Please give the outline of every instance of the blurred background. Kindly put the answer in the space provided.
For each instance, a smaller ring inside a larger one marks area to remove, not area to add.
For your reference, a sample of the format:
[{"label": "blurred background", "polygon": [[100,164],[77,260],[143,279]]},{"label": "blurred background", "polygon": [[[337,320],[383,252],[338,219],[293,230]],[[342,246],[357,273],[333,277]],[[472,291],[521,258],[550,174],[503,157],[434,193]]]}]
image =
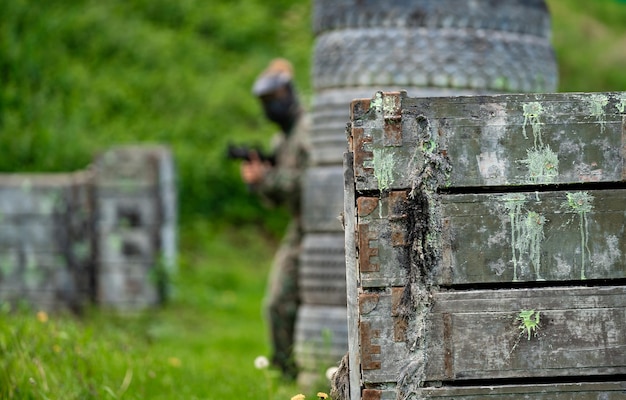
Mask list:
[{"label": "blurred background", "polygon": [[[85,168],[97,154],[119,144],[156,143],[170,146],[177,166],[179,204],[179,245],[178,274],[173,277],[174,295],[164,307],[132,315],[109,314],[101,310],[89,310],[79,319],[66,315],[48,315],[26,308],[11,313],[5,304],[0,312],[0,398],[77,398],[176,399],[291,398],[299,389],[253,367],[254,358],[269,353],[266,329],[260,309],[270,261],[288,219],[285,210],[265,208],[240,180],[238,162],[225,158],[228,143],[267,145],[276,128],[268,123],[250,89],[256,76],[274,56],[289,58],[295,66],[296,85],[306,108],[312,96],[310,70],[313,40],[310,1],[296,0],[206,0],[115,0],[101,1],[79,0],[13,0],[0,3],[0,173],[73,171]],[[547,0],[552,14],[553,43],[559,68],[559,91],[626,91],[626,2],[619,0]]]}]

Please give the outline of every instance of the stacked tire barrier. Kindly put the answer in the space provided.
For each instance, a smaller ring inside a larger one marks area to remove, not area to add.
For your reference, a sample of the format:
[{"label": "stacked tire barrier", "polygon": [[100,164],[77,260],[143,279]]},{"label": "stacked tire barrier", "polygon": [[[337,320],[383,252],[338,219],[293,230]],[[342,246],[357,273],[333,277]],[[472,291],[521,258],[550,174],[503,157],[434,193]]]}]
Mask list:
[{"label": "stacked tire barrier", "polygon": [[85,305],[92,303],[123,311],[135,310],[157,305],[164,300],[167,290],[166,276],[174,273],[177,246],[176,231],[176,193],[174,163],[169,149],[158,146],[132,146],[111,149],[96,159],[91,169],[70,173],[40,174],[0,174],[0,301],[14,304],[22,302],[43,310],[67,309],[78,310]]},{"label": "stacked tire barrier", "polygon": [[312,105],[312,164],[305,177],[303,200],[305,238],[303,242],[300,282],[303,303],[299,310],[296,328],[296,360],[301,370],[299,381],[301,385],[310,385],[326,367],[335,365],[347,351],[344,234],[340,216],[343,209],[343,154],[347,147],[345,129],[349,116],[349,103],[356,98],[370,98],[378,90],[391,91],[406,90],[409,96],[423,97],[515,92],[538,92],[555,91],[557,87],[557,67],[550,40],[551,32],[549,12],[544,0],[480,0],[461,2],[454,0],[392,0],[383,2],[350,0],[314,0],[313,27],[316,36],[312,75],[314,94]]}]

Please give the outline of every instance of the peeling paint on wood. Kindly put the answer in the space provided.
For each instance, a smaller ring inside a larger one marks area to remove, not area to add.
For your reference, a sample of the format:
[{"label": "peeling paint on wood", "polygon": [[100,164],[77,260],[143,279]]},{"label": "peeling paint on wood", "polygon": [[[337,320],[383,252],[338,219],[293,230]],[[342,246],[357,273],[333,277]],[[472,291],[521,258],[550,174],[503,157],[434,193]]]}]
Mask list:
[{"label": "peeling paint on wood", "polygon": [[[626,198],[626,139],[625,93],[547,94],[433,98],[410,98],[398,93],[379,93],[370,101],[353,102],[349,143],[354,156],[345,188],[357,209],[346,242],[356,244],[354,261],[359,267],[348,279],[354,282],[358,306],[353,311],[359,335],[351,335],[351,351],[359,350],[357,371],[351,366],[351,386],[361,388],[361,397],[391,398],[512,399],[522,397],[536,399],[615,399],[624,394],[626,384],[620,377],[626,376],[626,274],[625,263]],[[390,116],[400,116],[401,132],[385,131]],[[540,378],[546,385],[531,383]]]},{"label": "peeling paint on wood", "polygon": [[394,150],[394,169],[390,174],[390,189],[410,188],[415,168],[423,163],[424,149],[423,131],[428,131],[440,154],[445,154],[451,161],[451,170],[447,182],[447,186],[478,187],[496,185],[565,184],[620,181],[626,169],[622,153],[624,129],[621,109],[624,103],[624,93],[606,93],[598,100],[590,100],[580,93],[561,94],[531,94],[437,98],[402,98],[402,146],[385,146],[382,112],[373,107],[363,111],[364,100],[359,102],[360,113],[354,114],[352,137],[358,190],[377,190],[379,186],[373,168],[373,150],[387,148]]}]

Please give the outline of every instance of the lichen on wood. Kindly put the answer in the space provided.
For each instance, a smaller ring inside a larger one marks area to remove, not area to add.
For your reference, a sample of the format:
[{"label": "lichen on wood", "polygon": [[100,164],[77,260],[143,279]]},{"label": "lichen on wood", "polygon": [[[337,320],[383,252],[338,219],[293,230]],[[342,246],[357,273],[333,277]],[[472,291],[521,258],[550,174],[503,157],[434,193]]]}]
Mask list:
[{"label": "lichen on wood", "polygon": [[608,103],[609,99],[606,95],[602,94],[589,94],[585,97],[588,103],[589,109],[589,113],[597,119],[600,124],[601,128],[601,133],[604,133],[605,127],[605,113],[604,109]]},{"label": "lichen on wood", "polygon": [[533,147],[527,150],[527,158],[518,162],[528,165],[528,176],[527,181],[530,183],[553,183],[558,176],[558,163],[559,165],[558,155],[551,149],[549,145],[545,145],[543,142],[540,117],[544,110],[543,106],[538,102],[530,102],[522,105],[524,118],[522,129],[524,138],[528,138],[525,125],[530,124],[532,128],[533,138]]},{"label": "lichen on wood", "polygon": [[534,146],[535,148],[543,146],[541,135],[541,124],[540,117],[544,110],[542,105],[538,102],[530,102],[522,105],[523,111],[524,120],[523,125],[523,134],[525,138],[529,138],[526,132],[526,125],[530,124],[532,129],[534,141]]},{"label": "lichen on wood", "polygon": [[451,170],[451,166],[446,156],[439,151],[438,144],[432,132],[429,121],[424,116],[418,116],[416,120],[418,129],[416,152],[411,161],[411,188],[402,213],[407,216],[408,247],[407,281],[398,310],[399,316],[405,319],[409,326],[407,338],[408,349],[414,356],[404,368],[398,380],[398,398],[406,398],[422,384],[424,369],[424,331],[431,304],[433,284],[433,274],[441,258],[441,237],[442,225],[440,211],[438,189],[446,184]]},{"label": "lichen on wood", "polygon": [[511,257],[511,261],[513,265],[513,281],[519,281],[520,269],[524,256],[528,257],[529,263],[533,268],[536,280],[543,280],[541,273],[541,246],[544,239],[545,239],[544,228],[548,221],[543,215],[535,211],[525,209],[525,205],[529,200],[524,193],[512,193],[501,196],[502,207],[507,214],[510,225],[511,233],[510,237]]},{"label": "lichen on wood", "polygon": [[540,311],[536,311],[534,310],[522,310],[518,313],[516,317],[516,321],[519,322],[518,329],[520,330],[519,335],[517,339],[509,352],[509,356],[512,355],[515,350],[519,344],[521,335],[527,334],[527,340],[530,341],[532,333],[536,336],[538,331],[540,327]]},{"label": "lichen on wood", "polygon": [[383,192],[389,189],[393,182],[393,172],[395,167],[394,158],[394,152],[388,151],[385,147],[373,149],[373,163],[374,175],[377,179],[379,191]]},{"label": "lichen on wood", "polygon": [[522,230],[521,215],[522,207],[526,200],[526,197],[522,194],[515,193],[503,197],[503,204],[508,214],[511,227],[511,246],[513,270],[513,281],[518,281],[518,265],[521,254],[518,257],[518,252],[522,253],[518,242],[522,235]]},{"label": "lichen on wood", "polygon": [[532,183],[552,183],[558,175],[558,166],[559,162],[557,154],[551,150],[549,146],[545,146],[538,148],[527,149],[527,158],[519,162],[528,165],[528,181]]},{"label": "lichen on wood", "polygon": [[[355,185],[357,196],[380,198],[360,221],[369,228],[362,237],[373,239],[356,246],[359,256],[375,259],[376,271],[364,268],[354,273],[361,292],[380,299],[375,310],[365,301],[358,303],[358,322],[369,340],[355,339],[362,358],[371,354],[377,366],[360,369],[352,382],[363,384],[365,398],[382,393],[384,399],[399,398],[454,397],[467,381],[585,375],[590,367],[598,377],[610,368],[623,368],[623,361],[607,351],[604,365],[597,364],[598,355],[616,335],[606,335],[604,344],[595,338],[605,334],[605,325],[598,323],[593,336],[581,328],[590,314],[600,313],[599,322],[623,315],[623,298],[598,308],[595,288],[584,286],[589,302],[570,292],[582,278],[598,280],[624,279],[622,231],[624,215],[622,211],[623,182],[623,134],[626,95],[590,97],[550,94],[519,96],[442,99],[401,99],[401,140],[385,131],[385,96],[379,97],[363,124],[365,129],[355,131],[355,147],[363,167]],[[388,99],[388,112],[398,116],[397,104]],[[397,335],[398,318],[403,318],[402,335]],[[367,252],[376,245],[380,251],[374,258]],[[579,358],[581,347],[589,352]],[[468,306],[471,295],[476,303]]]},{"label": "lichen on wood", "polygon": [[619,113],[623,114],[624,112],[625,114],[626,106],[626,93],[620,93],[622,94],[618,95],[617,100],[618,100],[615,106]]},{"label": "lichen on wood", "polygon": [[593,208],[593,201],[594,197],[587,192],[570,192],[566,193],[567,200],[563,206],[571,212],[578,214],[579,220],[579,228],[581,236],[581,268],[580,279],[585,281],[586,277],[585,268],[586,270],[586,259],[590,253],[588,246],[589,232],[589,227],[588,214]]},{"label": "lichen on wood", "polygon": [[529,211],[526,215],[523,227],[523,231],[524,233],[521,238],[520,246],[528,252],[529,258],[535,273],[536,280],[544,280],[541,276],[540,270],[541,268],[541,246],[542,242],[545,238],[544,231],[544,226],[546,222],[546,218],[544,216],[533,211]]},{"label": "lichen on wood", "polygon": [[540,311],[530,310],[522,310],[518,315],[519,322],[521,322],[519,326],[523,333],[527,333],[527,339],[530,340],[531,338],[531,334],[534,333],[535,335],[540,325]]}]

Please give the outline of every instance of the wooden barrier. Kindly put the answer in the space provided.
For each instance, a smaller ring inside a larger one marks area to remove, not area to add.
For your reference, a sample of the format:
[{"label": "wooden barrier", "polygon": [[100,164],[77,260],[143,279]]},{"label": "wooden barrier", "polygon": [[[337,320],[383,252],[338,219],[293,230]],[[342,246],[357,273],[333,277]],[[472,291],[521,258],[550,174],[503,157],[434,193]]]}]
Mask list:
[{"label": "wooden barrier", "polygon": [[23,301],[51,308],[67,307],[74,310],[91,299],[92,288],[91,273],[93,267],[90,255],[92,251],[91,232],[92,218],[90,174],[84,171],[67,174],[0,174],[0,300],[15,303]]},{"label": "wooden barrier", "polygon": [[626,93],[527,94],[437,98],[409,98],[403,93],[377,93],[373,99],[352,102],[349,147],[344,164],[346,186],[345,205],[350,381],[350,399],[442,398],[455,399],[614,399],[626,397],[626,212]]},{"label": "wooden barrier", "polygon": [[134,310],[156,305],[163,301],[166,290],[164,276],[174,273],[177,243],[176,234],[176,186],[173,159],[169,149],[161,146],[126,146],[109,149],[97,158],[90,169],[69,173],[27,174],[0,174],[0,302],[18,303],[23,302],[37,308],[49,310],[67,308],[76,310],[93,301],[99,305],[120,310]]},{"label": "wooden barrier", "polygon": [[112,149],[99,156],[93,164],[94,176],[95,233],[97,251],[95,255],[97,291],[97,302],[101,305],[118,309],[140,309],[156,305],[164,300],[166,289],[165,276],[172,274],[176,255],[176,186],[173,160],[169,150],[161,146],[129,146]]}]

